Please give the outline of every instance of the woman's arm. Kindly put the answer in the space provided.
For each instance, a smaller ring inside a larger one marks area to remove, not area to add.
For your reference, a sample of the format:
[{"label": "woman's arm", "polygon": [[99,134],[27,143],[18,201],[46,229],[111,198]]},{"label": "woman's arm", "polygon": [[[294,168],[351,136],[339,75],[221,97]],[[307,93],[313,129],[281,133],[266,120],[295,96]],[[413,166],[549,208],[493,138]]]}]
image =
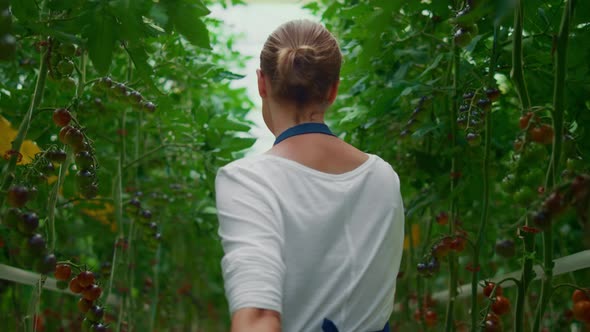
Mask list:
[{"label": "woman's arm", "polygon": [[281,332],[281,323],[280,314],[273,310],[253,308],[244,308],[238,310],[233,314],[231,332]]}]

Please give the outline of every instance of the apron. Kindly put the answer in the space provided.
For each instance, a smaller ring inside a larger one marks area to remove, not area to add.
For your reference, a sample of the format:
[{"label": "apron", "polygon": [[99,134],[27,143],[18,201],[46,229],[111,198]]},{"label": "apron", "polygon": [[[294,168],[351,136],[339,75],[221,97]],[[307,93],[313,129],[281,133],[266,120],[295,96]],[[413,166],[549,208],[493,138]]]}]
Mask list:
[{"label": "apron", "polygon": [[328,135],[335,136],[329,129],[326,124],[322,123],[302,123],[290,128],[286,130],[277,137],[273,145],[276,145],[288,138],[299,135],[311,133],[319,133]]},{"label": "apron", "polygon": [[[286,130],[277,137],[273,145],[276,145],[288,138],[299,135],[311,133],[319,133],[328,135],[335,136],[329,129],[326,124],[322,123],[302,123],[290,128]],[[336,326],[332,321],[328,319],[324,319],[322,326],[322,332],[340,332]],[[382,330],[374,332],[389,332],[390,330],[388,321]]]},{"label": "apron", "polygon": [[[322,332],[339,332],[338,328],[337,328],[333,322],[327,319],[324,319],[322,326]],[[387,322],[383,329],[375,332],[388,332],[390,331],[389,322]]]}]

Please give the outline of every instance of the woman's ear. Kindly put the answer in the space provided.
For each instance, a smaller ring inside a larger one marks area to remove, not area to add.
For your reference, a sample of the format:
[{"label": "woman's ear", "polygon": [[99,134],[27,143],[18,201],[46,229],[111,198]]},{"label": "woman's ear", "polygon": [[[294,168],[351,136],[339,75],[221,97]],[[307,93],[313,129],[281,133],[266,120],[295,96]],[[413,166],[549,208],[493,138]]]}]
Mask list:
[{"label": "woman's ear", "polygon": [[256,70],[257,75],[258,89],[260,97],[264,99],[265,98],[268,96],[268,92],[266,86],[266,77],[265,77],[263,72],[259,69]]},{"label": "woman's ear", "polygon": [[328,92],[328,101],[329,105],[333,104],[338,94],[339,84],[340,84],[340,80],[338,80],[331,86]]}]

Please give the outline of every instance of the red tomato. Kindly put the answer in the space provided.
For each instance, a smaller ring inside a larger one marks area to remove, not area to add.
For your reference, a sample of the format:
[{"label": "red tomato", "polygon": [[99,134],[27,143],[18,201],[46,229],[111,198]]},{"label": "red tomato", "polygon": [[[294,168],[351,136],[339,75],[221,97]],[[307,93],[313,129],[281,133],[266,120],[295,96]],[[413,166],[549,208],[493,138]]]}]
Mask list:
[{"label": "red tomato", "polygon": [[95,282],[95,278],[94,274],[90,271],[83,271],[77,276],[79,284],[84,288],[88,287],[94,283]]},{"label": "red tomato", "polygon": [[69,287],[69,288],[72,292],[77,294],[82,292],[83,288],[84,289],[80,284],[77,276],[70,280]]},{"label": "red tomato", "polygon": [[428,327],[432,327],[436,325],[437,321],[437,314],[435,311],[428,309],[427,309],[424,315],[425,322]]},{"label": "red tomato", "polygon": [[55,279],[58,280],[64,281],[69,280],[72,271],[70,266],[66,264],[58,264],[54,273]]},{"label": "red tomato", "polygon": [[440,212],[436,217],[436,222],[441,225],[446,225],[448,222],[449,217],[447,213],[443,211],[444,212]]},{"label": "red tomato", "polygon": [[492,304],[491,308],[494,313],[498,315],[502,315],[508,313],[511,309],[511,305],[509,299],[505,297],[501,296],[496,296],[495,300]]},{"label": "red tomato", "polygon": [[102,292],[102,289],[98,286],[94,284],[89,287],[85,289],[84,289],[82,293],[84,298],[90,301],[93,301],[99,298]]},{"label": "red tomato", "polygon": [[590,324],[590,301],[584,300],[575,303],[573,309],[574,316],[576,319],[584,322]]},{"label": "red tomato", "polygon": [[576,303],[582,301],[590,301],[590,296],[589,298],[588,293],[590,293],[590,289],[585,289],[586,292],[583,291],[579,289],[577,289],[573,292],[572,299],[573,303]]},{"label": "red tomato", "polygon": [[[484,288],[483,291],[484,296],[486,297],[490,297],[494,288],[494,287],[496,284],[492,282],[488,282]],[[496,296],[501,296],[503,293],[502,288],[499,284],[496,288],[495,293]]]},{"label": "red tomato", "polygon": [[450,244],[450,248],[455,251],[458,252],[462,252],[465,248],[466,242],[465,238],[464,238],[460,236],[457,236],[453,238]]},{"label": "red tomato", "polygon": [[519,122],[519,126],[522,130],[526,129],[532,117],[534,120],[535,122],[536,118],[537,117],[533,118],[533,116],[534,114],[531,112],[529,112],[524,115],[520,117]]}]

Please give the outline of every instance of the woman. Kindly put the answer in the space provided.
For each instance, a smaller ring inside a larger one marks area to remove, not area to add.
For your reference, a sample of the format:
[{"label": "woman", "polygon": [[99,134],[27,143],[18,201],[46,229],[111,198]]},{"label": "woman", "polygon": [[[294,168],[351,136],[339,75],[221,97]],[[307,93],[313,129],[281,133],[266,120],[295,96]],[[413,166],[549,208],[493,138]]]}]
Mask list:
[{"label": "woman", "polygon": [[225,253],[222,263],[226,294],[232,315],[232,332],[277,332],[334,331],[363,332],[388,330],[387,322],[392,311],[396,279],[403,249],[404,217],[398,177],[390,165],[375,155],[364,153],[334,136],[324,122],[324,113],[336,98],[341,64],[341,54],[336,40],[322,25],[305,20],[297,20],[282,25],[269,36],[261,53],[261,69],[257,71],[264,121],[277,138],[274,147],[264,154],[235,161],[219,170],[216,180],[219,232]]}]

